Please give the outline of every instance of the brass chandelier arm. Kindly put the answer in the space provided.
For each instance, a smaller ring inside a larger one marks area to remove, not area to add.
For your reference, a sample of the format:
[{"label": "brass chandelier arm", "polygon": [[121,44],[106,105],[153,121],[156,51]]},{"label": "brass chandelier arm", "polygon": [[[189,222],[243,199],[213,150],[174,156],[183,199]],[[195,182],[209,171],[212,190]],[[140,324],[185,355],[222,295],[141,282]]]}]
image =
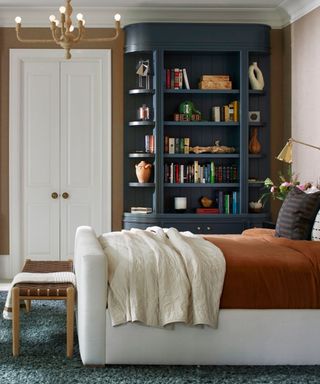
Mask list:
[{"label": "brass chandelier arm", "polygon": [[83,37],[84,32],[85,28],[84,28],[81,20],[79,20],[78,25],[78,32],[77,36],[73,38],[73,43],[77,43],[78,41],[83,40],[81,41],[86,40]]},{"label": "brass chandelier arm", "polygon": [[53,43],[55,42],[51,39],[25,39],[21,37],[20,32],[21,32],[20,30],[21,28],[17,26],[16,27],[16,34],[17,40],[23,43],[42,43],[46,44],[49,43]]}]

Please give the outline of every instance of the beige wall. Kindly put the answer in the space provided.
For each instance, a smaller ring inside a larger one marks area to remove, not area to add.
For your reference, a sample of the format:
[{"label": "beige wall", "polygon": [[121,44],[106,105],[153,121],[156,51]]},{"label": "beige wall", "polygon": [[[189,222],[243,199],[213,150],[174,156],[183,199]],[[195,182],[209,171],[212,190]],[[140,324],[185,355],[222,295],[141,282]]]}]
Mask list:
[{"label": "beige wall", "polygon": [[[298,140],[318,146],[320,146],[320,103],[319,99],[320,77],[320,8],[318,8],[292,24],[292,137]],[[297,144],[295,144],[293,154],[293,170],[299,177],[302,181],[307,181],[320,182],[320,151]]]},{"label": "beige wall", "polygon": [[[9,56],[9,48],[56,48],[56,44],[44,44],[40,46],[36,44],[23,44],[18,42],[16,38],[14,29],[10,28],[0,28],[0,101],[0,208],[0,255],[9,254],[9,164],[8,160],[9,156]],[[122,167],[123,161],[123,50],[124,34],[122,33],[117,41],[106,43],[95,43],[90,45],[83,43],[78,44],[76,48],[86,48],[99,49],[108,48],[112,49],[112,146],[113,150],[112,157],[112,178],[113,182],[112,187],[112,225],[114,230],[120,229],[122,217],[123,187]],[[46,38],[50,39],[50,31],[48,27],[43,29],[29,29],[25,31],[25,38]],[[113,29],[90,29],[87,33],[88,37],[107,37],[113,35]],[[64,55],[62,49],[60,54]]]}]

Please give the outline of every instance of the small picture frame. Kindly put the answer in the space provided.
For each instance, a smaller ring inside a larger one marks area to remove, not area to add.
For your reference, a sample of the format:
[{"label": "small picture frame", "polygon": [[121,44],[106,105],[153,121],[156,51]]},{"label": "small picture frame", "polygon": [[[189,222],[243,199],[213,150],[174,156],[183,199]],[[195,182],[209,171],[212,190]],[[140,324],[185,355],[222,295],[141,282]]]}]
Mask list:
[{"label": "small picture frame", "polygon": [[249,111],[248,118],[249,122],[253,123],[257,123],[260,122],[260,111]]}]

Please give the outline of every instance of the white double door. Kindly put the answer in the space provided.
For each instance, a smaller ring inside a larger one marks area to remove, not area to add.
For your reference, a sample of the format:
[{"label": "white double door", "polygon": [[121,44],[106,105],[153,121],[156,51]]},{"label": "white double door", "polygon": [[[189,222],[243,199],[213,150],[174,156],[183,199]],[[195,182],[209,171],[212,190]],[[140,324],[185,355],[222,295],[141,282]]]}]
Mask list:
[{"label": "white double door", "polygon": [[19,199],[20,211],[20,252],[23,257],[38,260],[55,260],[72,258],[76,228],[81,225],[90,225],[99,233],[110,230],[111,203],[110,198],[111,141],[110,114],[110,100],[107,88],[111,89],[110,78],[107,74],[108,70],[105,66],[107,59],[105,50],[102,58],[83,58],[66,61],[55,58],[25,57],[21,62],[18,101],[20,105],[20,130],[18,139],[20,146],[18,167],[21,190]]}]

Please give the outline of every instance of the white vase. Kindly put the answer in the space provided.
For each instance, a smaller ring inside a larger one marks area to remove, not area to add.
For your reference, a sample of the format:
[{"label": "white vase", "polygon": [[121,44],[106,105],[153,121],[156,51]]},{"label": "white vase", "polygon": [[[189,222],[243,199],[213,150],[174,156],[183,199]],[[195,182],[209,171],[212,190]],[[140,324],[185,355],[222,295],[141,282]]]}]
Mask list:
[{"label": "white vase", "polygon": [[251,88],[254,90],[263,90],[264,86],[264,80],[263,75],[260,69],[257,64],[257,62],[253,62],[249,67],[249,77]]}]

